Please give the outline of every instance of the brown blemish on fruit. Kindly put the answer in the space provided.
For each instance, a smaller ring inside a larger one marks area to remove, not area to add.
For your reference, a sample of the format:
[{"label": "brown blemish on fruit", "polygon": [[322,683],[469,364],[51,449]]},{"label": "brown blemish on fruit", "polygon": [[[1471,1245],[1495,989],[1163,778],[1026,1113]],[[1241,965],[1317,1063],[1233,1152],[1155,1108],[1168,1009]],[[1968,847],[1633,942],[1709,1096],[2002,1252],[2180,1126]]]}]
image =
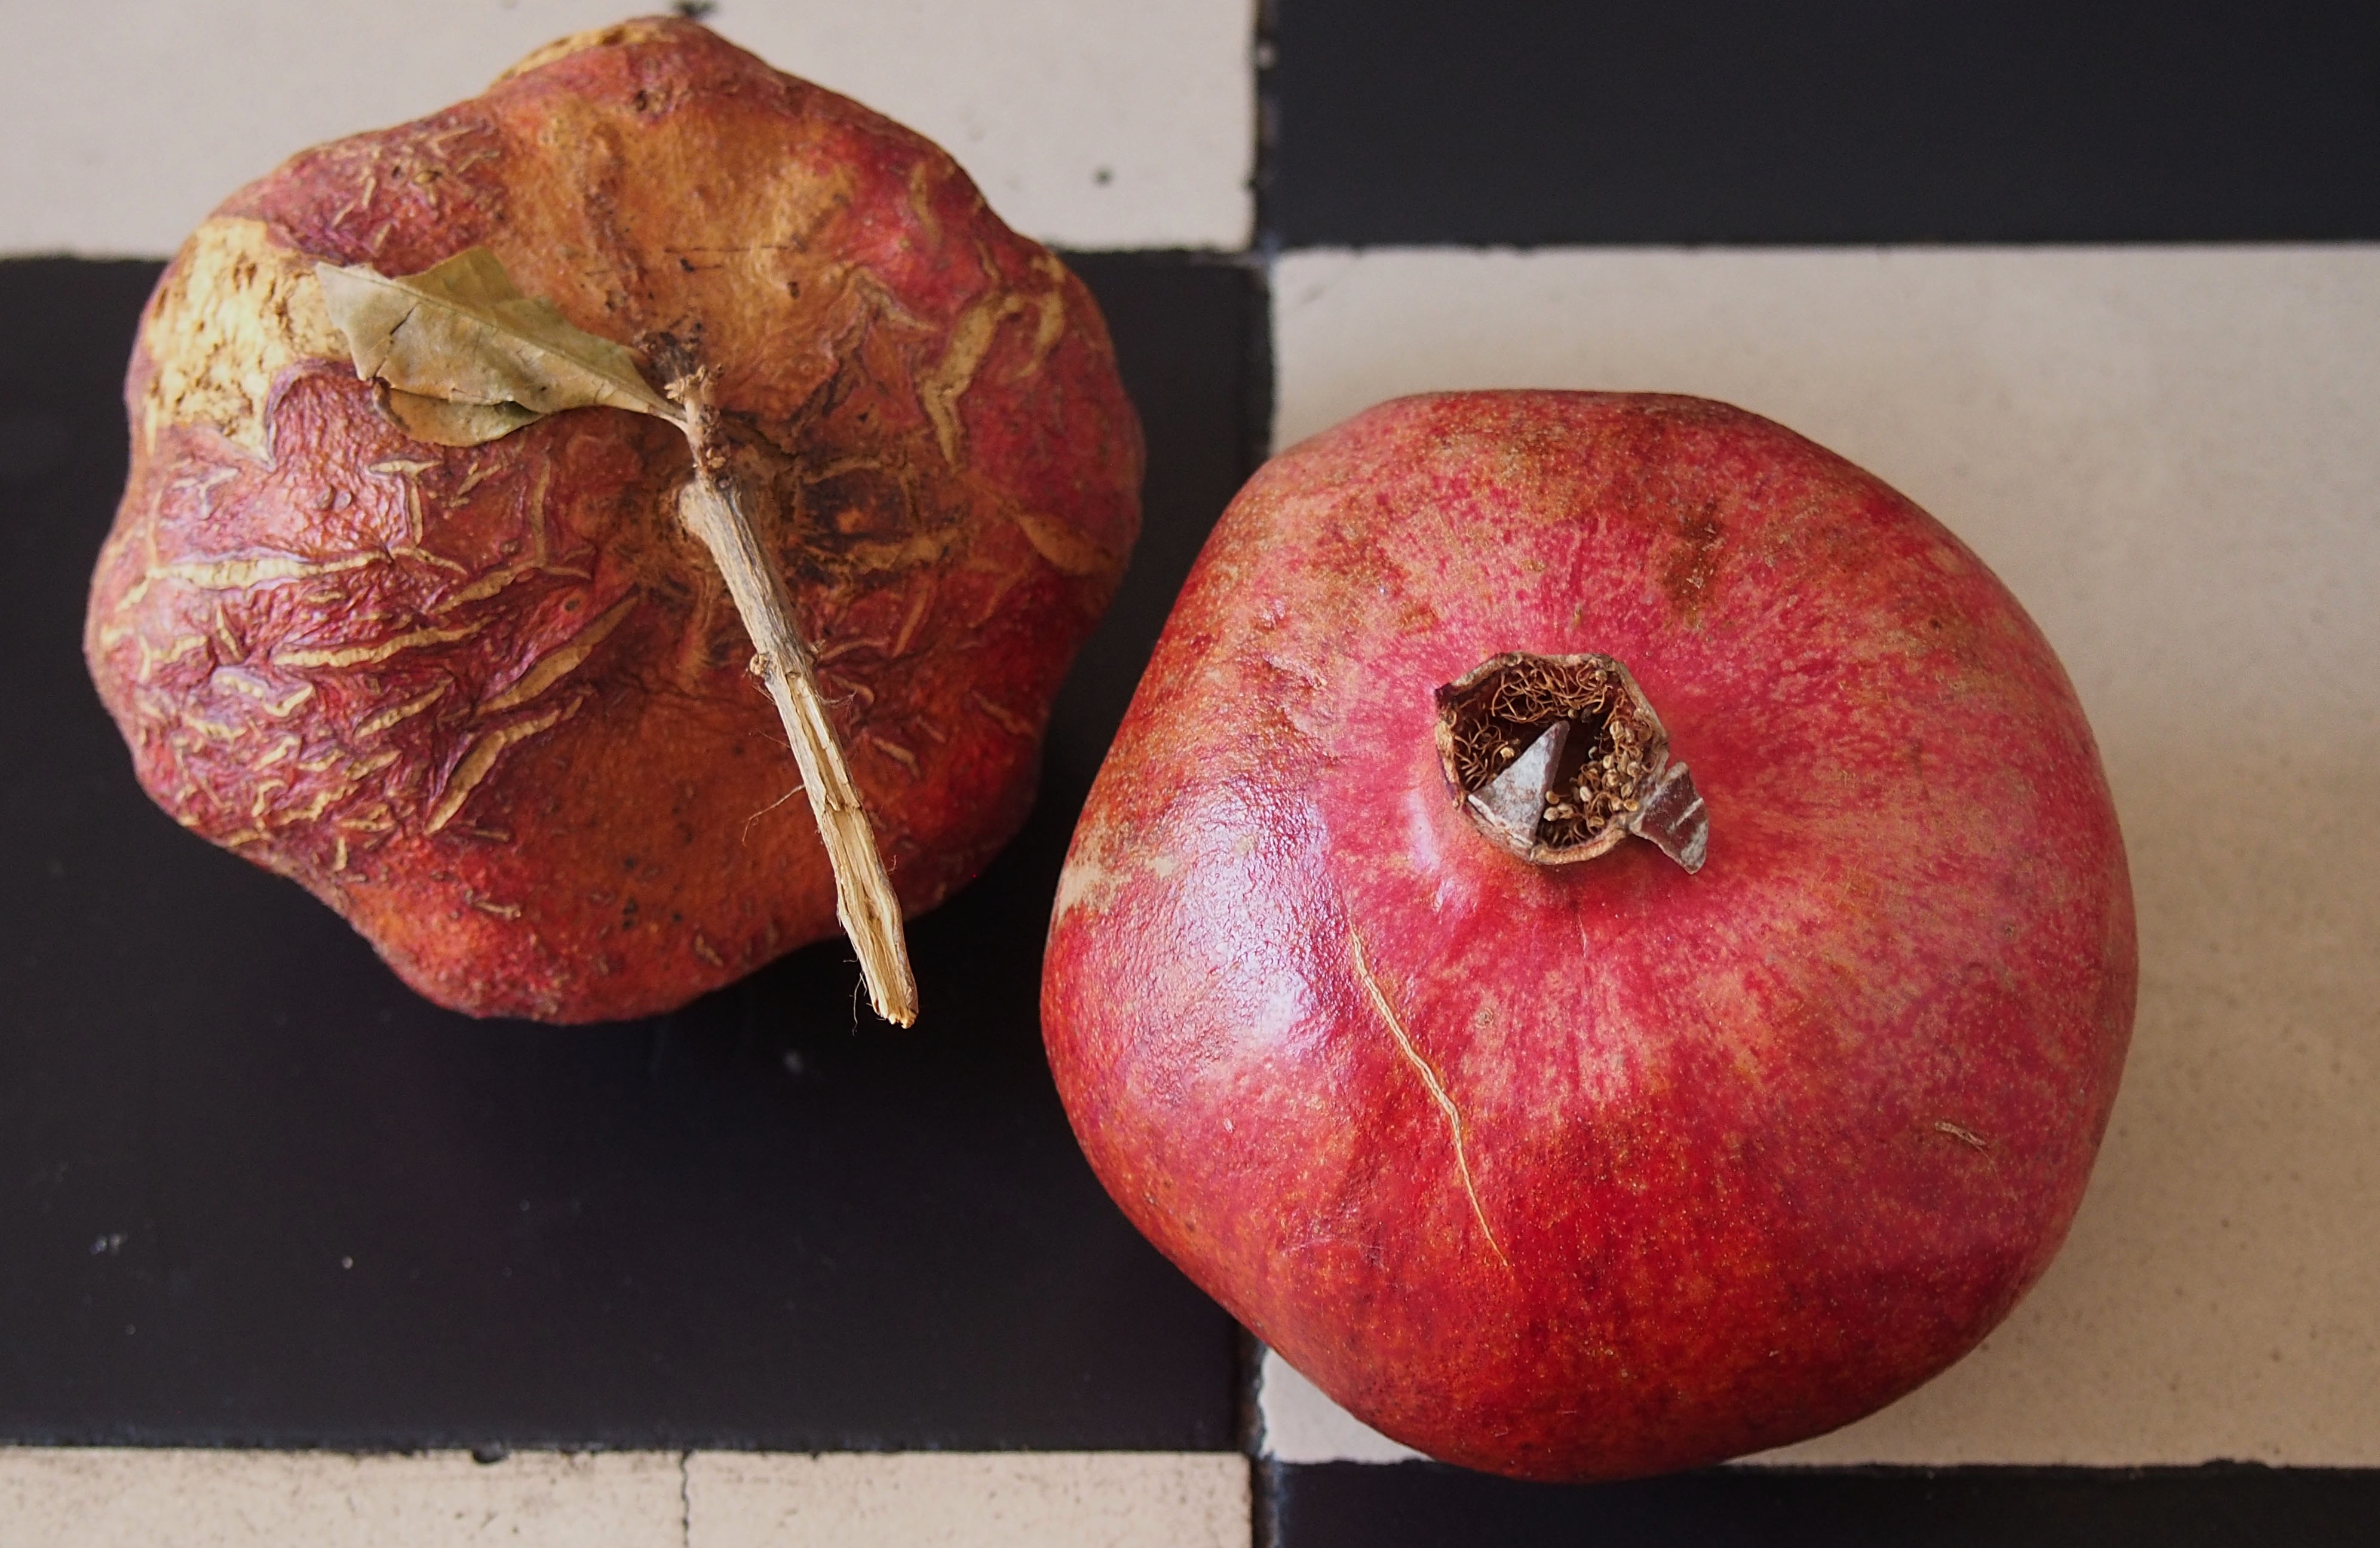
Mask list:
[{"label": "brown blemish on fruit", "polygon": [[917,586],[916,592],[890,645],[888,654],[891,658],[897,659],[906,655],[915,640],[934,599],[937,590],[936,579],[929,575]]},{"label": "brown blemish on fruit", "polygon": [[1718,567],[1718,550],[1724,537],[1724,528],[1716,516],[1717,502],[1710,502],[1696,514],[1682,514],[1678,527],[1683,543],[1670,556],[1661,572],[1663,592],[1679,614],[1690,620],[1699,612]]},{"label": "brown blemish on fruit", "polygon": [[259,458],[267,454],[265,410],[279,372],[302,358],[343,359],[346,345],[329,318],[310,258],[274,243],[260,220],[217,217],[203,223],[185,244],[143,320],[140,344],[156,366],[145,394],[143,428],[150,441],[169,424],[207,424]]},{"label": "brown blemish on fruit", "polygon": [[1438,1071],[1419,1051],[1369,966],[1359,934],[1351,929],[1349,937],[1353,968],[1374,1007],[1388,1028],[1402,1056],[1416,1072],[1448,1124],[1460,1181],[1473,1213],[1493,1252],[1509,1269],[1510,1264],[1487,1219],[1475,1188],[1467,1155],[1467,1128],[1460,1111]]}]

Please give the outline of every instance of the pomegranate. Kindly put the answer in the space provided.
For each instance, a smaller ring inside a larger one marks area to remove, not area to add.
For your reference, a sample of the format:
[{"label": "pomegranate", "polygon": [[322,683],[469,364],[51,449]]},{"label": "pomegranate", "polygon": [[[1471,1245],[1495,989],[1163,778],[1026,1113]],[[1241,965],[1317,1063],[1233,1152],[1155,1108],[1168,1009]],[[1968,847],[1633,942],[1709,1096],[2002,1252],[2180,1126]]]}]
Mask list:
[{"label": "pomegranate", "polygon": [[[1051,253],[1007,230],[937,147],[846,100],[776,72],[694,23],[661,18],[569,38],[523,61],[481,96],[415,123],[310,150],[231,198],[180,249],[146,309],[126,388],[134,450],[125,497],[94,574],[85,641],[90,668],[152,798],[193,832],[299,882],[350,920],[413,987],[455,1010],[573,1022],[669,1009],[835,928],[838,891],[818,822],[843,817],[882,861],[890,932],[972,877],[1019,826],[1032,796],[1047,710],[1074,652],[1109,600],[1136,533],[1141,441],[1095,303]],[[560,398],[511,382],[474,395],[401,379],[390,331],[421,328],[399,304],[370,348],[346,313],[435,283],[500,323],[564,339],[617,384],[608,396]],[[804,780],[783,744],[807,714],[832,765]],[[743,621],[773,611],[783,625],[757,658]]]},{"label": "pomegranate", "polygon": [[2051,648],[1994,575],[1944,528],[1872,476],[1751,413],[1687,397],[1534,392],[1415,397],[1381,405],[1273,459],[1234,501],[1197,562],[1083,813],[1060,885],[1044,972],[1045,1039],[1067,1112],[1099,1177],[1135,1225],[1239,1319],[1364,1421],[1436,1457],[1529,1479],[1609,1479],[1692,1466],[1823,1433],[1899,1397],[1973,1347],[2045,1269],[2075,1212],[2118,1086],[2137,976],[2125,854],[2090,731]]}]

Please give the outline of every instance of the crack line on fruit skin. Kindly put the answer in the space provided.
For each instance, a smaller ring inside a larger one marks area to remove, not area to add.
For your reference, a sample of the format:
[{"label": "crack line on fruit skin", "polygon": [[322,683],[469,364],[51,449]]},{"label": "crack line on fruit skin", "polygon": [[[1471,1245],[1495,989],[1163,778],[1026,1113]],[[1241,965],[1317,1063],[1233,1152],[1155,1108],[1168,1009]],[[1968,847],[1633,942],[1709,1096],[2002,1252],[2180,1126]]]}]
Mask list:
[{"label": "crack line on fruit skin", "polygon": [[1449,1126],[1460,1179],[1475,1216],[1492,1251],[1509,1270],[1511,1264],[1493,1233],[1477,1195],[1467,1157],[1466,1125],[1439,1076],[1414,1043],[1369,967],[1360,935],[1351,927],[1349,932],[1354,969],[1379,1015],[1387,1025],[1402,1055],[1409,1062],[1445,1117]]},{"label": "crack line on fruit skin", "polygon": [[541,734],[572,717],[584,702],[583,697],[528,720],[500,727],[473,741],[455,768],[441,799],[431,811],[424,831],[436,834],[450,823],[509,747]]},{"label": "crack line on fruit skin", "polygon": [[414,697],[379,710],[358,724],[354,733],[358,740],[376,737],[409,718],[427,709],[453,687],[452,679],[442,679],[429,690]]},{"label": "crack line on fruit skin", "polygon": [[297,668],[314,667],[339,669],[377,663],[397,654],[424,647],[455,643],[471,638],[487,627],[487,620],[478,620],[468,624],[447,627],[425,627],[393,635],[370,645],[296,647],[274,651],[271,659],[275,665]]},{"label": "crack line on fruit skin", "polygon": [[474,712],[475,718],[483,718],[515,708],[542,695],[547,689],[577,670],[592,651],[614,630],[640,600],[639,595],[632,592],[583,627],[576,635],[540,659],[511,686],[481,703]]}]

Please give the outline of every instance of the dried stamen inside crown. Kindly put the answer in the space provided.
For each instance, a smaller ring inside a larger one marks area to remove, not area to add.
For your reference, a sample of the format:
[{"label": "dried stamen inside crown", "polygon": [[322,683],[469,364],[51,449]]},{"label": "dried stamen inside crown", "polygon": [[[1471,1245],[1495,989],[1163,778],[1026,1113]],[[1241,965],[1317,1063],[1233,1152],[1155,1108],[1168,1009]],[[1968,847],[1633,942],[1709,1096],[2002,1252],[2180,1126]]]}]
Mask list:
[{"label": "dried stamen inside crown", "polygon": [[1653,841],[1691,871],[1700,867],[1707,825],[1683,765],[1668,763],[1668,739],[1658,716],[1624,665],[1611,657],[1595,654],[1553,657],[1512,653],[1497,656],[1438,692],[1439,754],[1451,790],[1480,829],[1506,850],[1536,864],[1562,864],[1602,855],[1633,831]]}]

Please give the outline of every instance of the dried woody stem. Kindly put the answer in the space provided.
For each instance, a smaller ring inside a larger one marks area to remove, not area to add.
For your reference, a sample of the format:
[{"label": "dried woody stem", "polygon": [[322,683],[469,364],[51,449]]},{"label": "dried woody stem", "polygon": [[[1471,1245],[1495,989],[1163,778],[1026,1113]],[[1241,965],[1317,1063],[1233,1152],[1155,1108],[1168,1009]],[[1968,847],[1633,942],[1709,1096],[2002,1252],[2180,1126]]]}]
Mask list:
[{"label": "dried woody stem", "polygon": [[901,1025],[913,1025],[918,1009],[899,905],[820,694],[810,653],[795,631],[783,577],[759,543],[748,507],[749,492],[730,470],[705,372],[695,369],[672,385],[675,405],[654,392],[626,346],[574,327],[552,303],[521,293],[492,251],[474,247],[413,275],[387,276],[367,266],[315,265],[325,305],[348,344],[358,378],[375,383],[384,410],[412,436],[439,445],[472,446],[503,437],[550,414],[601,405],[652,415],[681,428],[692,449],[695,477],[680,496],[680,518],[717,563],[755,647],[754,671],[764,679],[785,728],[836,878],[838,916],[856,948],[877,1015]]},{"label": "dried woody stem", "polygon": [[672,384],[672,393],[685,407],[684,429],[693,453],[695,478],[680,493],[679,518],[709,551],[724,579],[756,651],[752,671],[765,682],[784,727],[836,880],[838,916],[856,952],[875,1013],[890,1022],[910,1026],[917,1015],[917,992],[907,955],[901,911],[863,804],[825,709],[809,649],[794,628],[788,594],[778,568],[763,550],[749,514],[747,490],[728,467],[717,438],[718,417],[698,374]]}]

